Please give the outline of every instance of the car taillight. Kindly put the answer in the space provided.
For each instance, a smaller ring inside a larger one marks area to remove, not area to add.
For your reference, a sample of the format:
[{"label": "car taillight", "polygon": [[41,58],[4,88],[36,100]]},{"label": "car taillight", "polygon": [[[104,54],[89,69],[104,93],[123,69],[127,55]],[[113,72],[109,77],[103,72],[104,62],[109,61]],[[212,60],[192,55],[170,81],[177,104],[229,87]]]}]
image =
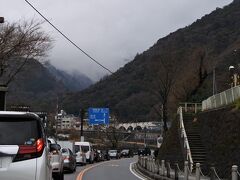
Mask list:
[{"label": "car taillight", "polygon": [[34,145],[19,145],[19,149],[17,154],[14,159],[13,162],[15,162],[31,159],[39,157],[42,155],[44,147],[44,140],[42,139],[38,139]]},{"label": "car taillight", "polygon": [[70,159],[69,156],[65,156],[64,159],[65,160],[69,160]]},{"label": "car taillight", "polygon": [[43,139],[38,139],[36,143],[37,152],[40,153],[42,152],[44,147],[44,143]]}]

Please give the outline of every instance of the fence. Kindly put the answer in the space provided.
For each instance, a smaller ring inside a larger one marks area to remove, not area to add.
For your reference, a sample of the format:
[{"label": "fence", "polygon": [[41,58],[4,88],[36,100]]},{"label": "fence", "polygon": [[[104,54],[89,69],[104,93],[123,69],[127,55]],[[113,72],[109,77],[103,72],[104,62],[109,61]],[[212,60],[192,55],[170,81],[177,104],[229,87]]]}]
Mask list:
[{"label": "fence", "polygon": [[237,86],[232,88],[215,95],[212,96],[202,102],[202,111],[207,110],[215,108],[218,108],[223,106],[228,105],[232,103],[238,99],[240,98],[240,86]]},{"label": "fence", "polygon": [[[202,172],[200,163],[196,163],[194,172],[190,171],[188,161],[185,161],[184,168],[182,171],[179,167],[177,162],[173,166],[168,162],[164,160],[161,160],[161,162],[157,161],[152,157],[147,157],[139,156],[138,159],[137,166],[138,170],[142,172],[144,174],[154,179],[161,179],[190,180],[222,180],[218,175],[215,168],[213,167],[210,168],[210,174],[205,176]],[[234,180],[238,180],[238,177],[240,177],[240,174],[238,170],[238,166],[234,165],[232,166],[232,170],[231,177],[228,179]],[[171,168],[174,167],[174,169]]]},{"label": "fence", "polygon": [[178,105],[182,107],[184,112],[186,113],[188,112],[192,113],[196,113],[200,111],[202,111],[202,103],[198,103],[184,102],[180,102],[182,103],[178,103],[180,104]]}]

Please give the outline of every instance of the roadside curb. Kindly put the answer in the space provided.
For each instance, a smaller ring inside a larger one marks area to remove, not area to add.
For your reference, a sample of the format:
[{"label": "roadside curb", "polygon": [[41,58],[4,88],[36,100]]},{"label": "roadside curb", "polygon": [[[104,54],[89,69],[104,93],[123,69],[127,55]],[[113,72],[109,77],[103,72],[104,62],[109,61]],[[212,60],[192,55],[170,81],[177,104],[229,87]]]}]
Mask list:
[{"label": "roadside curb", "polygon": [[137,163],[136,163],[134,167],[135,171],[138,172],[142,173],[143,175],[149,178],[156,180],[164,180],[162,179],[167,180],[171,180],[171,178],[166,177],[158,175],[159,174],[155,174],[151,172],[150,172],[143,168]]},{"label": "roadside curb", "polygon": [[133,172],[132,173],[139,178],[143,180],[153,180],[151,179],[145,175],[141,172],[139,170],[137,167],[137,162],[136,162],[132,164],[131,168]]}]

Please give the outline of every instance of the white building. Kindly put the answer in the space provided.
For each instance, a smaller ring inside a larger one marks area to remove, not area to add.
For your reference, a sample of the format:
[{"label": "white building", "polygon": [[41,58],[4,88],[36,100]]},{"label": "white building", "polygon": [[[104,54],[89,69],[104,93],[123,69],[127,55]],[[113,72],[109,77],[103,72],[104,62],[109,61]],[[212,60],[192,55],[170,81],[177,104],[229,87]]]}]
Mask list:
[{"label": "white building", "polygon": [[77,118],[73,115],[67,115],[65,111],[64,110],[60,110],[62,111],[56,116],[56,119],[57,129],[69,129],[76,128],[76,120]]}]

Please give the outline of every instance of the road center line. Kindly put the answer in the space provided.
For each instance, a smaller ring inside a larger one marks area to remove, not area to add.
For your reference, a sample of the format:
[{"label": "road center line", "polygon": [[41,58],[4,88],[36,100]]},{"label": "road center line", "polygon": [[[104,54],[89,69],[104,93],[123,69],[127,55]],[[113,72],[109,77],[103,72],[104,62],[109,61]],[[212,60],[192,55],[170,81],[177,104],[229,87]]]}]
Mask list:
[{"label": "road center line", "polygon": [[84,175],[84,173],[85,173],[91,169],[101,165],[104,164],[111,162],[109,161],[104,161],[106,162],[99,163],[95,165],[93,165],[89,167],[88,167],[81,171],[77,177],[77,179],[75,180],[82,180]]}]

